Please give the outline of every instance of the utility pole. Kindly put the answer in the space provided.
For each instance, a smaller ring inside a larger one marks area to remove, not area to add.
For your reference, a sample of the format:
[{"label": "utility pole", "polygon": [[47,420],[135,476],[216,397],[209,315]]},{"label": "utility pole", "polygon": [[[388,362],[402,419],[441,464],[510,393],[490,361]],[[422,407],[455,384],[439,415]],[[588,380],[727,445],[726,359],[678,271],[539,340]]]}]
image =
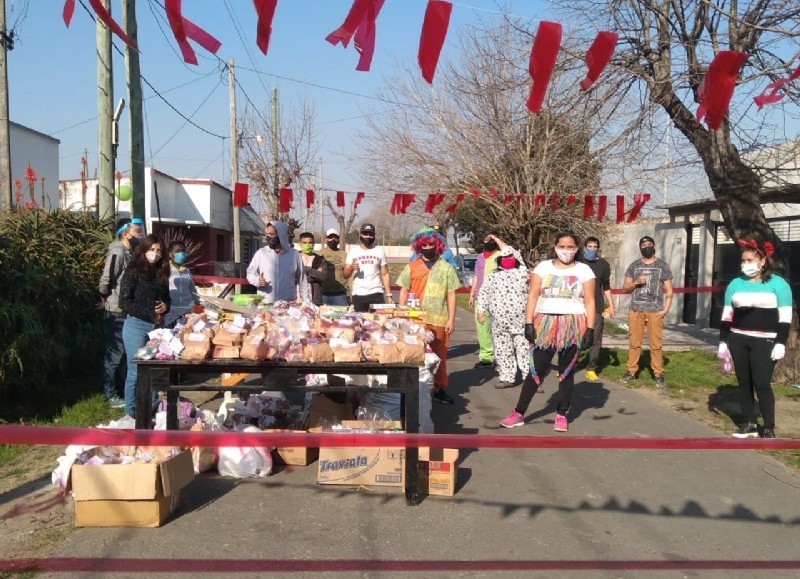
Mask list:
[{"label": "utility pole", "polygon": [[[114,219],[114,164],[112,148],[113,116],[113,75],[111,51],[112,43],[111,30],[97,18],[96,29],[97,56],[98,116],[98,146],[99,150],[98,161],[98,185],[97,206],[99,221]],[[110,11],[110,0],[102,0],[104,7]],[[108,226],[113,229],[113,222]]]},{"label": "utility pole", "polygon": [[272,132],[273,160],[273,186],[274,202],[278,203],[280,193],[279,172],[280,167],[279,160],[279,150],[278,107],[278,95],[277,88],[273,88],[271,99]]},{"label": "utility pole", "polygon": [[324,234],[326,230],[325,226],[324,211],[325,210],[324,203],[324,194],[323,173],[323,169],[322,158],[320,158],[319,163],[319,176],[320,200],[319,204],[320,208],[320,218],[322,234]]},{"label": "utility pole", "polygon": [[[130,163],[130,184],[132,192],[131,211],[131,217],[145,218],[145,175],[143,105],[140,68],[139,52],[126,45],[125,54],[129,107]],[[123,4],[123,15],[125,31],[129,38],[138,45],[138,26],[136,18],[136,0],[125,0]]]},{"label": "utility pole", "polygon": [[[236,99],[235,80],[234,59],[228,59],[229,79],[230,122],[231,140],[231,158],[232,168],[231,175],[234,191],[239,178],[238,156],[239,144],[239,138],[237,129],[236,112]],[[241,277],[241,253],[240,230],[240,219],[239,208],[233,203],[233,224],[234,268],[236,277]]]},{"label": "utility pole", "polygon": [[0,0],[0,44],[3,44],[0,48],[0,213],[9,212],[13,206],[12,178],[11,174],[10,157],[9,103],[8,92],[7,51],[13,49],[13,30],[10,36],[6,32],[6,0]]}]

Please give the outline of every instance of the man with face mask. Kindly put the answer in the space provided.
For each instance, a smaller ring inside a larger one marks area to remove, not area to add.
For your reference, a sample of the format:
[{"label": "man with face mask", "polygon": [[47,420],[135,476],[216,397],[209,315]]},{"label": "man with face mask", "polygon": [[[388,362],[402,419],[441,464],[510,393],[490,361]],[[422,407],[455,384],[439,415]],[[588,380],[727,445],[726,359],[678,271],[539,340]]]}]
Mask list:
[{"label": "man with face mask", "polygon": [[117,222],[116,238],[110,245],[107,251],[104,267],[99,283],[99,290],[102,300],[101,305],[104,312],[104,329],[106,344],[102,382],[104,396],[111,407],[124,407],[124,401],[121,396],[124,387],[127,370],[122,334],[125,316],[119,305],[119,287],[122,276],[129,263],[135,247],[144,235],[144,221],[138,218],[130,219],[125,218]]},{"label": "man with face mask", "polygon": [[277,301],[286,301],[293,302],[310,300],[309,288],[304,270],[304,266],[299,252],[294,249],[289,240],[288,229],[285,223],[278,221],[273,221],[267,225],[265,238],[266,246],[258,250],[254,255],[248,267],[246,276],[249,283],[255,286],[264,299],[264,303],[271,304]]},{"label": "man with face mask", "polygon": [[305,232],[300,235],[300,243],[301,257],[303,264],[305,273],[310,289],[312,303],[318,306],[323,305],[322,287],[328,275],[328,268],[324,258],[320,255],[314,252],[314,235],[309,232]]},{"label": "man with face mask", "polygon": [[616,314],[610,289],[610,264],[600,256],[600,243],[598,238],[590,236],[584,241],[583,261],[591,268],[596,277],[595,290],[595,302],[596,310],[594,331],[595,339],[589,351],[588,361],[586,369],[586,376],[591,381],[598,381],[597,372],[601,348],[604,322],[605,302],[608,302],[608,314],[611,318]]},{"label": "man with face mask", "polygon": [[657,387],[665,388],[662,345],[664,317],[668,314],[673,298],[672,272],[668,264],[656,256],[653,237],[645,236],[640,239],[639,245],[642,258],[636,260],[627,267],[622,291],[632,294],[629,316],[629,353],[626,373],[619,382],[625,383],[636,379],[641,352],[645,328],[647,328],[652,369]]},{"label": "man with face mask", "polygon": [[321,252],[322,257],[326,260],[328,270],[326,278],[322,285],[322,297],[324,305],[341,306],[349,306],[349,299],[347,293],[347,282],[344,275],[345,252],[340,245],[340,235],[338,230],[334,228],[329,228],[326,233],[326,243]]},{"label": "man with face mask", "polygon": [[388,265],[384,251],[381,247],[375,247],[376,231],[374,224],[368,223],[362,225],[360,229],[359,246],[352,249],[348,252],[343,270],[345,279],[353,278],[352,285],[352,302],[355,312],[368,312],[371,304],[393,303]]}]

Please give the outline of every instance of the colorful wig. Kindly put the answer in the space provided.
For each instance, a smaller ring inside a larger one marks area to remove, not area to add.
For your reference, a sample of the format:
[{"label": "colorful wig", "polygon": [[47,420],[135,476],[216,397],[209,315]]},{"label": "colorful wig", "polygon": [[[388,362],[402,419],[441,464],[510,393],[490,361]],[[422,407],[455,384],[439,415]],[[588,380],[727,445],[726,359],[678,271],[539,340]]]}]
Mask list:
[{"label": "colorful wig", "polygon": [[438,255],[442,255],[444,253],[446,246],[445,238],[439,233],[431,228],[426,228],[417,232],[411,239],[411,246],[413,251],[418,254],[421,254],[421,247],[424,245],[433,245],[436,249]]}]

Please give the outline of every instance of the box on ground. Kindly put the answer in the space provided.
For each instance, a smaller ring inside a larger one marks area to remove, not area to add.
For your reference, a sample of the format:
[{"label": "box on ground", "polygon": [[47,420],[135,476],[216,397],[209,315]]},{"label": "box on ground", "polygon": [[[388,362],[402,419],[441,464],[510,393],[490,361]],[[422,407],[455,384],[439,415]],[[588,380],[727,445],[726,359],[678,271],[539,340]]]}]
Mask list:
[{"label": "box on ground", "polygon": [[354,419],[355,415],[353,405],[351,402],[337,403],[327,396],[321,393],[313,397],[310,410],[309,423],[310,427],[323,426],[331,426],[337,423]]},{"label": "box on ground", "polygon": [[76,527],[157,527],[162,525],[179,506],[181,489],[195,477],[190,451],[184,451],[162,462],[145,463],[93,465],[74,465],[71,470],[70,482],[76,505]]},{"label": "box on ground", "polygon": [[[404,464],[405,448],[375,447],[365,448],[321,448],[319,454],[319,464],[317,482],[320,484],[343,485],[404,486]],[[342,425],[355,429],[367,429],[375,427],[374,423],[359,421],[342,421]],[[400,430],[403,424],[399,422],[384,422],[379,424],[382,430]]]},{"label": "box on ground", "polygon": [[[299,447],[277,447],[273,455],[276,460],[279,464],[298,466],[303,466],[311,464],[318,458],[319,448]],[[283,432],[304,433],[307,431],[300,430],[266,429],[264,432]]]},{"label": "box on ground", "polygon": [[459,453],[458,449],[450,449],[419,447],[418,478],[419,492],[423,494],[445,496],[454,496],[455,492],[457,475],[457,465]]}]

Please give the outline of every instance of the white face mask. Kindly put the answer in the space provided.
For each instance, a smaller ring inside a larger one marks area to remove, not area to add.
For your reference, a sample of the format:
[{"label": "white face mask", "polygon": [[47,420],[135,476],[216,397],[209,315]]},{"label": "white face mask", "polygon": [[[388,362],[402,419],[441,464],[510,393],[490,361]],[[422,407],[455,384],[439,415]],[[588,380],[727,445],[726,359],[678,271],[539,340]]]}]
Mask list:
[{"label": "white face mask", "polygon": [[563,249],[556,248],[555,252],[557,257],[562,263],[567,264],[571,263],[574,259],[578,249],[573,250]]},{"label": "white face mask", "polygon": [[749,262],[741,264],[741,270],[744,275],[750,278],[754,277],[761,271],[761,267],[758,263]]},{"label": "white face mask", "polygon": [[146,252],[146,258],[148,262],[152,264],[158,262],[156,261],[160,260],[162,255],[161,252],[155,251],[156,250],[153,250]]}]

